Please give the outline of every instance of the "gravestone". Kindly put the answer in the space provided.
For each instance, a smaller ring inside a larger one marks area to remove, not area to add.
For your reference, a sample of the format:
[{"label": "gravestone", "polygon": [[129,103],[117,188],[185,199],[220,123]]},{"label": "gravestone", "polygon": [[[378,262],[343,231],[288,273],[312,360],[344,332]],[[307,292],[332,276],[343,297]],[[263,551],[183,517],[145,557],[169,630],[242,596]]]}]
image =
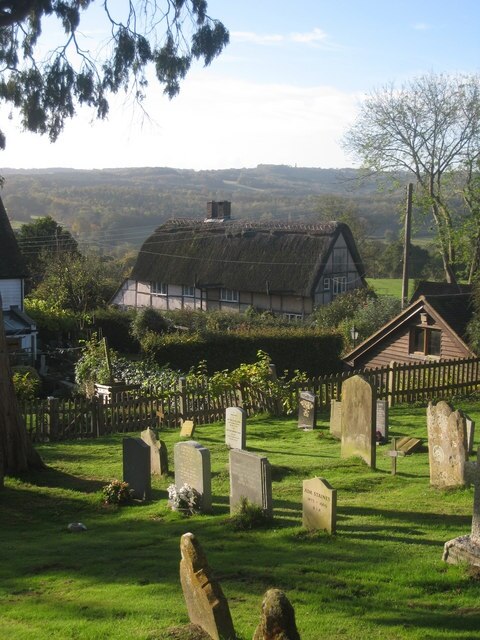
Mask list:
[{"label": "gravestone", "polygon": [[190,438],[194,436],[195,427],[194,422],[190,420],[183,420],[182,423],[180,432],[180,436],[182,437],[186,437]]},{"label": "gravestone", "polygon": [[315,478],[303,481],[303,489],[302,508],[303,514],[302,523],[304,527],[310,530],[324,530],[331,534],[336,532],[336,517],[337,491],[324,478]]},{"label": "gravestone", "polygon": [[232,407],[227,407],[225,415],[225,442],[227,446],[231,448],[242,449],[246,449],[246,412],[242,408]]},{"label": "gravestone", "polygon": [[128,483],[130,488],[133,492],[133,497],[137,499],[144,500],[150,499],[151,489],[150,447],[140,438],[130,438],[123,438],[123,480]]},{"label": "gravestone", "polygon": [[168,456],[166,446],[164,442],[157,439],[155,432],[152,429],[148,428],[141,432],[141,439],[150,447],[151,467],[151,475],[164,475],[168,474]]},{"label": "gravestone", "polygon": [[267,458],[256,454],[236,449],[231,449],[230,454],[230,511],[232,514],[240,503],[242,498],[246,498],[251,503],[256,504],[262,507],[265,516],[272,517],[273,512],[272,503],[271,470],[270,464]]},{"label": "gravestone", "polygon": [[197,490],[202,497],[200,511],[206,513],[211,512],[211,471],[210,454],[209,450],[197,442],[193,441],[177,442],[174,447],[174,461],[175,485],[178,491],[186,484]]},{"label": "gravestone", "polygon": [[477,460],[476,464],[468,463],[471,467],[471,471],[469,479],[474,485],[474,497],[472,523],[471,534],[458,537],[445,543],[443,555],[443,560],[451,564],[462,564],[466,563],[471,566],[480,567],[480,447],[477,453]]},{"label": "gravestone", "polygon": [[467,450],[469,454],[473,453],[474,443],[475,422],[469,416],[465,414],[466,424],[467,446]]},{"label": "gravestone", "polygon": [[444,488],[459,487],[465,485],[465,466],[468,456],[465,415],[460,411],[454,411],[446,401],[441,401],[435,405],[430,402],[427,409],[427,423],[429,458],[430,476],[430,484],[437,488]]},{"label": "gravestone", "polygon": [[262,609],[260,622],[255,631],[252,640],[301,640],[296,626],[294,609],[284,592],[277,589],[269,589],[265,594],[262,603]]},{"label": "gravestone", "polygon": [[317,400],[315,395],[307,391],[302,391],[299,393],[298,412],[298,428],[305,430],[312,430],[316,428]]},{"label": "gravestone", "polygon": [[345,458],[353,456],[360,456],[371,468],[375,468],[376,460],[376,393],[374,388],[366,379],[359,375],[355,375],[345,381],[342,387],[342,417],[341,456]]},{"label": "gravestone", "polygon": [[341,417],[342,405],[341,401],[331,399],[330,425],[329,429],[331,435],[336,438],[341,439]]},{"label": "gravestone", "polygon": [[376,405],[376,433],[381,435],[381,440],[386,441],[388,440],[388,421],[389,417],[388,406],[388,400],[377,400]]},{"label": "gravestone", "polygon": [[219,583],[214,577],[208,564],[207,559],[196,537],[191,533],[187,533],[181,536],[180,549],[181,553],[180,572],[180,579],[190,621],[205,630],[213,640],[235,640],[235,633],[227,599],[225,597]]}]

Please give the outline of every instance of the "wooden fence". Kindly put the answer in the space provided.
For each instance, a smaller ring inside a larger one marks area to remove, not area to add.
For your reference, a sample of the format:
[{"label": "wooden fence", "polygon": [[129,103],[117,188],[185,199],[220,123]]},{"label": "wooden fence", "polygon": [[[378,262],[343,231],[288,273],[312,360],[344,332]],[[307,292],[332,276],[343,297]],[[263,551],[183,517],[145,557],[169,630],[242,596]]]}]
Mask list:
[{"label": "wooden fence", "polygon": [[283,387],[283,397],[274,397],[250,385],[227,389],[213,396],[206,383],[188,387],[184,378],[180,378],[177,386],[155,389],[144,395],[131,392],[119,393],[105,401],[99,398],[64,400],[51,398],[26,404],[21,407],[27,428],[34,442],[38,442],[76,438],[90,438],[112,433],[139,431],[149,427],[176,427],[185,419],[191,419],[197,424],[206,424],[224,419],[226,407],[239,406],[244,408],[248,416],[263,412],[282,414],[282,400],[287,400],[288,405],[295,408],[299,390],[309,390],[317,396],[319,410],[328,409],[332,400],[341,398],[342,383],[352,375],[361,374],[375,386],[378,399],[387,399],[390,405],[420,401],[441,397],[450,398],[456,395],[466,395],[480,388],[480,358],[470,358],[414,364],[392,364],[392,366],[360,371],[353,371],[309,379],[300,384],[286,383]]}]

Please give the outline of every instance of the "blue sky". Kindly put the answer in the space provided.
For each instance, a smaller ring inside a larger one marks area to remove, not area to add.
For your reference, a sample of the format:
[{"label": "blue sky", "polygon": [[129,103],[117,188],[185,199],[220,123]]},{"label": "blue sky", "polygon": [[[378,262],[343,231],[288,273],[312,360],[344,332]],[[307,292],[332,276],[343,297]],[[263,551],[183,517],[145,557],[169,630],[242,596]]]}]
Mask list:
[{"label": "blue sky", "polygon": [[[148,117],[121,95],[115,99],[107,122],[93,122],[89,113],[83,112],[69,124],[60,139],[53,145],[43,138],[22,132],[15,114],[9,120],[10,107],[0,107],[0,123],[7,135],[7,148],[0,163],[4,167],[58,167],[93,168],[143,166],[171,166],[180,168],[209,169],[250,167],[262,163],[326,167],[353,166],[353,160],[340,148],[341,137],[354,120],[362,100],[368,92],[390,82],[401,83],[424,73],[476,73],[480,71],[480,3],[476,0],[416,0],[339,0],[335,2],[320,0],[209,0],[209,14],[222,20],[231,33],[231,44],[207,70],[197,64],[183,83],[180,96],[169,102],[152,81],[145,106]],[[94,13],[84,27],[88,36],[92,39],[99,30],[101,13]],[[53,41],[56,33],[47,31],[48,38]]]}]

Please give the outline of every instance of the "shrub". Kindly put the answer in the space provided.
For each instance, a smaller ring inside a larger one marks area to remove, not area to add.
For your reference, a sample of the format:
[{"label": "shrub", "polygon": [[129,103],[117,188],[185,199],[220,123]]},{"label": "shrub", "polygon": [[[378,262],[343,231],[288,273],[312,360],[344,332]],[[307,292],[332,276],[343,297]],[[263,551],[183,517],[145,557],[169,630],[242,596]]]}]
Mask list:
[{"label": "shrub", "polygon": [[102,491],[105,504],[124,505],[129,503],[132,501],[133,491],[129,488],[129,484],[116,479],[103,487]]},{"label": "shrub", "polygon": [[38,396],[41,386],[41,380],[39,374],[33,367],[25,366],[17,366],[12,367],[13,383],[17,399],[21,402],[31,401]]},{"label": "shrub", "polygon": [[231,526],[236,530],[251,530],[257,528],[265,527],[270,524],[271,520],[264,512],[260,505],[250,502],[246,497],[242,496],[239,504],[229,519]]},{"label": "shrub", "polygon": [[139,351],[139,342],[133,338],[130,332],[130,328],[136,312],[131,310],[127,311],[111,307],[103,309],[97,309],[93,312],[94,324],[95,328],[106,338],[110,347],[119,351],[131,353]]},{"label": "shrub", "polygon": [[159,310],[149,307],[147,307],[137,312],[131,323],[130,330],[132,337],[140,343],[148,332],[159,334],[165,333],[170,327],[170,322],[161,314]]},{"label": "shrub", "polygon": [[[84,386],[93,383],[108,384],[112,378],[109,371],[105,352],[105,346],[103,341],[99,341],[95,332],[90,339],[83,342],[83,347],[82,354],[75,366],[75,377],[77,384]],[[109,355],[113,370],[114,364],[118,356],[115,351],[109,350]]]}]

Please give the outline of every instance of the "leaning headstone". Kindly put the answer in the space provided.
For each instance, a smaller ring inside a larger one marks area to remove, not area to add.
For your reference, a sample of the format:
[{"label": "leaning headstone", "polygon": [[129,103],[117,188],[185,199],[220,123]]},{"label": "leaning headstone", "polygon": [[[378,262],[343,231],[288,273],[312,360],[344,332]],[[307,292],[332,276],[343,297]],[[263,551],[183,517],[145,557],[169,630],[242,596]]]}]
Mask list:
[{"label": "leaning headstone", "polygon": [[336,438],[341,439],[341,417],[342,405],[341,401],[333,400],[332,398],[331,402],[330,425],[329,429],[332,436]]},{"label": "leaning headstone", "polygon": [[242,449],[246,449],[246,413],[244,409],[236,407],[227,407],[225,415],[225,442],[227,446],[231,448]]},{"label": "leaning headstone", "polygon": [[180,579],[190,621],[199,626],[214,640],[235,640],[235,633],[227,599],[225,597],[219,583],[214,577],[208,564],[207,559],[196,537],[191,533],[187,533],[181,536],[180,549],[181,553],[180,572]]},{"label": "leaning headstone", "polygon": [[168,474],[168,456],[166,446],[164,442],[157,439],[155,432],[152,429],[148,428],[141,432],[141,439],[150,447],[151,465],[151,475],[164,475]]},{"label": "leaning headstone", "polygon": [[468,458],[468,453],[465,415],[460,411],[454,411],[446,401],[441,401],[435,405],[430,402],[427,409],[427,423],[429,458],[430,476],[430,484],[437,488],[444,488],[459,487],[465,485],[465,464]]},{"label": "leaning headstone", "polygon": [[388,400],[377,400],[376,405],[376,429],[377,439],[383,442],[388,441]]},{"label": "leaning headstone", "polygon": [[284,592],[277,589],[269,589],[265,594],[262,603],[262,610],[260,622],[255,631],[252,640],[301,640],[296,626],[294,609]]},{"label": "leaning headstone", "polygon": [[302,391],[299,393],[298,412],[298,428],[305,430],[312,430],[316,428],[317,400],[315,395],[307,391]]},{"label": "leaning headstone", "polygon": [[190,438],[194,436],[195,427],[194,422],[191,420],[184,420],[182,423],[180,432],[180,436],[182,437],[186,437]]},{"label": "leaning headstone", "polygon": [[123,480],[128,483],[130,488],[133,492],[133,497],[137,499],[144,500],[150,499],[151,491],[150,447],[140,438],[130,438],[123,438]]},{"label": "leaning headstone", "polygon": [[174,447],[174,461],[175,485],[178,491],[186,484],[197,490],[201,496],[201,502],[200,511],[206,513],[211,512],[211,471],[210,454],[209,450],[197,442],[193,441],[177,442]]},{"label": "leaning headstone", "polygon": [[324,530],[331,534],[336,532],[336,520],[337,490],[332,487],[325,479],[317,477],[315,478],[303,481],[303,489],[302,508],[303,514],[302,523],[305,528],[311,530]]},{"label": "leaning headstone", "polygon": [[246,498],[251,503],[261,506],[266,517],[272,517],[273,512],[272,503],[271,469],[269,461],[265,456],[261,456],[248,452],[236,449],[230,450],[230,511],[232,514],[241,502],[242,498]]},{"label": "leaning headstone", "polygon": [[342,419],[341,456],[345,458],[353,456],[360,456],[371,468],[375,468],[376,460],[376,393],[374,388],[366,379],[359,375],[355,375],[344,382],[342,388]]},{"label": "leaning headstone", "polygon": [[473,453],[474,443],[475,422],[469,416],[465,414],[466,423],[467,445],[467,449],[469,454]]},{"label": "leaning headstone", "polygon": [[477,453],[477,460],[476,464],[470,463],[473,467],[472,472],[473,477],[469,478],[474,484],[474,500],[471,532],[470,535],[461,536],[447,542],[444,544],[443,560],[451,564],[462,564],[466,563],[471,566],[480,567],[480,448]]}]

